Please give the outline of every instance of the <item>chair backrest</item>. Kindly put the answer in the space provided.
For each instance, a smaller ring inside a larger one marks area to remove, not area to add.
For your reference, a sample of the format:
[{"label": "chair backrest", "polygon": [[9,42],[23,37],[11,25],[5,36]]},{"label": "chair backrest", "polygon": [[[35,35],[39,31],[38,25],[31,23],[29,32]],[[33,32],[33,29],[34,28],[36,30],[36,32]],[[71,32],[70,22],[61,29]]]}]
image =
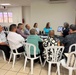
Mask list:
[{"label": "chair backrest", "polygon": [[72,67],[76,67],[76,52],[75,51],[68,54],[70,55],[68,57],[66,66],[69,67],[67,66]]},{"label": "chair backrest", "polygon": [[61,60],[62,55],[64,48],[63,46],[50,46],[45,48],[46,51],[46,55],[47,61],[57,62]]},{"label": "chair backrest", "polygon": [[76,44],[72,44],[71,46],[70,44],[69,51],[70,53],[73,47],[75,52],[76,52]]},{"label": "chair backrest", "polygon": [[30,49],[31,51],[31,47],[33,47],[34,57],[35,59],[36,55],[36,46],[34,44],[28,43],[24,43],[26,53],[27,57],[30,57],[31,58],[30,54],[31,55]]},{"label": "chair backrest", "polygon": [[14,42],[10,40],[8,40],[9,46],[12,52],[13,52],[14,49],[16,53],[18,53],[17,48],[14,47],[16,47]]}]

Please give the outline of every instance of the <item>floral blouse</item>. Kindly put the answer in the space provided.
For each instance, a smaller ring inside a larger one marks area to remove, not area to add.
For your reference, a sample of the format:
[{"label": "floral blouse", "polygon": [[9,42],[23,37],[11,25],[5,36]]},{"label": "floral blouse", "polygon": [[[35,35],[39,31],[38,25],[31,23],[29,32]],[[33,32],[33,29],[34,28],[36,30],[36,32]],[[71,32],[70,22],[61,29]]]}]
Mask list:
[{"label": "floral blouse", "polygon": [[[50,37],[52,38],[48,37],[48,39],[44,39],[43,41],[43,45],[44,47],[53,46],[58,46],[58,41],[60,40],[56,37]],[[48,56],[49,54],[48,59],[49,61],[53,60],[51,58],[52,52],[49,48],[48,52]],[[46,51],[44,50],[43,54],[43,58],[46,59]]]}]

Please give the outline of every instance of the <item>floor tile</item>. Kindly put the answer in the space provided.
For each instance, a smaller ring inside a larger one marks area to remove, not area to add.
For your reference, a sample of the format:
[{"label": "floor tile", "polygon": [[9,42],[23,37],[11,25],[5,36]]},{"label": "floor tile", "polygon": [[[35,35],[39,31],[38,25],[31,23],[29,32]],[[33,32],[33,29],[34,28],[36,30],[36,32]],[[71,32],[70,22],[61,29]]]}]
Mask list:
[{"label": "floor tile", "polygon": [[[33,75],[40,75],[41,69],[42,68],[34,68]],[[30,71],[29,74],[30,75],[31,75]]]},{"label": "floor tile", "polygon": [[42,69],[40,75],[47,75],[48,74],[48,70],[44,69]]},{"label": "floor tile", "polygon": [[0,63],[0,68],[2,68],[5,64],[6,63]]},{"label": "floor tile", "polygon": [[37,63],[35,63],[34,66],[34,68],[42,68],[41,64]]},{"label": "floor tile", "polygon": [[7,63],[7,64],[4,65],[1,69],[9,70],[11,67],[11,65]]},{"label": "floor tile", "polygon": [[25,68],[25,71],[23,67],[22,67],[19,72],[23,73],[27,73],[27,75],[30,71],[30,68],[28,67]]},{"label": "floor tile", "polygon": [[9,71],[4,75],[17,75],[17,72]]},{"label": "floor tile", "polygon": [[21,66],[18,65],[15,65],[14,68],[9,69],[12,71],[14,71],[18,72],[21,68],[23,66],[19,65]]},{"label": "floor tile", "polygon": [[19,73],[16,75],[27,75],[29,74]]},{"label": "floor tile", "polygon": [[0,69],[0,75],[5,75],[7,71],[8,70],[4,70]]}]

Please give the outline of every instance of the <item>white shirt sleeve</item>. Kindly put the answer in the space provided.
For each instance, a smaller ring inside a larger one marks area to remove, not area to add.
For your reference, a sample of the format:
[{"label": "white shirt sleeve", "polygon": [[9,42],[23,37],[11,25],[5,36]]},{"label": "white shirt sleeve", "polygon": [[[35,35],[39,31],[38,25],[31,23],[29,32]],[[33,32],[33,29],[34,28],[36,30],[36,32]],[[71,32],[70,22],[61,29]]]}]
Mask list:
[{"label": "white shirt sleeve", "polygon": [[20,34],[19,36],[19,40],[20,42],[24,42],[25,40]]},{"label": "white shirt sleeve", "polygon": [[0,44],[2,41],[0,37],[0,39]]}]

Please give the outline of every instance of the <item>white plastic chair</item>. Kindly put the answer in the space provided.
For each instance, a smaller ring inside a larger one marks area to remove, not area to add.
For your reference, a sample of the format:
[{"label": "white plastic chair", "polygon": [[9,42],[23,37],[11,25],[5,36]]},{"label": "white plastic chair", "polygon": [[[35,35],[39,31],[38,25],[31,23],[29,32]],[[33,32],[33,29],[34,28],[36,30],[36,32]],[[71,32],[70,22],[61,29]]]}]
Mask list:
[{"label": "white plastic chair", "polygon": [[[67,63],[65,59],[61,60],[61,63],[63,67],[69,70],[69,75],[72,75],[73,70],[76,70],[76,44],[72,44],[69,48],[69,52],[70,52],[67,59]],[[70,62],[71,60],[72,62],[71,57],[74,53],[75,57],[75,61],[72,63],[74,63],[73,66],[69,66]],[[71,52],[71,50],[73,46],[75,47],[75,51]]]},{"label": "white plastic chair", "polygon": [[[48,62],[48,75],[52,75],[50,74],[51,68],[51,64],[56,64],[57,65],[57,69],[58,75],[60,75],[60,62],[64,48],[63,46],[49,46],[51,47],[47,47],[45,48],[46,52],[46,58],[44,64],[45,67],[45,63]],[[49,61],[49,57],[48,59],[49,55],[48,53],[50,49],[51,52],[50,57],[51,59]]]},{"label": "white plastic chair", "polygon": [[6,57],[4,51],[0,49],[0,50],[2,53],[4,61],[6,61]]},{"label": "white plastic chair", "polygon": [[[9,58],[9,62],[8,63],[10,62],[13,55],[13,65],[12,65],[12,69],[14,67],[15,61],[16,60],[16,57],[17,55],[21,55],[24,54],[25,57],[25,51],[24,52],[20,52],[19,54],[17,50],[17,48],[15,48],[15,43],[13,43],[13,41],[10,41],[10,40],[7,41],[9,42],[9,46],[10,46],[11,52],[10,52],[10,58]],[[14,52],[14,51],[16,51]],[[16,53],[15,53],[16,52]]]},{"label": "white plastic chair", "polygon": [[76,44],[72,44],[71,46],[70,44],[69,51],[70,53],[72,49],[72,47],[75,47],[75,53],[76,51]]},{"label": "white plastic chair", "polygon": [[[41,66],[42,64],[41,57],[40,56],[36,56],[36,49],[35,45],[28,43],[24,43],[26,53],[25,56],[24,69],[24,71],[26,66],[27,60],[28,59],[32,60],[31,61],[31,74],[33,74],[33,68],[34,60],[39,58],[40,60]],[[33,58],[29,55],[31,55],[30,50],[31,46],[32,47],[34,48],[33,52],[34,50],[34,57]]]},{"label": "white plastic chair", "polygon": [[[73,52],[71,53],[70,54],[68,57],[67,63],[65,59],[61,60],[61,64],[64,68],[68,69],[69,73],[69,75],[74,75],[72,74],[74,69],[75,71],[76,69],[76,53],[75,52],[73,53]],[[74,66],[69,66],[70,60],[71,62],[70,56],[73,54],[75,55],[75,59]]]}]

